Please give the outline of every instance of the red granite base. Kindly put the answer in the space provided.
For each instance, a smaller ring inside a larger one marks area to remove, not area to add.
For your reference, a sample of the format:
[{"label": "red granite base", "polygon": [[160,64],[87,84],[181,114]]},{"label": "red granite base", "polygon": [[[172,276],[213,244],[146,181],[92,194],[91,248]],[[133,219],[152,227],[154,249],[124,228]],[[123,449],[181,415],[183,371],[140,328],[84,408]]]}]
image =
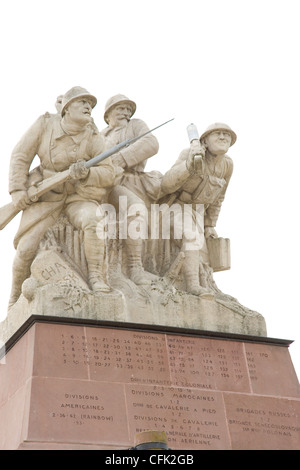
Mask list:
[{"label": "red granite base", "polygon": [[229,337],[205,333],[160,332],[95,325],[80,325],[57,323],[57,319],[48,323],[37,321],[11,346],[0,366],[0,449],[49,449],[53,450],[106,449],[127,449],[133,446],[135,434],[148,429],[163,431],[167,434],[169,447],[174,450],[213,450],[300,449],[300,402],[299,385],[291,360],[287,344],[280,340],[272,341],[266,338]]}]

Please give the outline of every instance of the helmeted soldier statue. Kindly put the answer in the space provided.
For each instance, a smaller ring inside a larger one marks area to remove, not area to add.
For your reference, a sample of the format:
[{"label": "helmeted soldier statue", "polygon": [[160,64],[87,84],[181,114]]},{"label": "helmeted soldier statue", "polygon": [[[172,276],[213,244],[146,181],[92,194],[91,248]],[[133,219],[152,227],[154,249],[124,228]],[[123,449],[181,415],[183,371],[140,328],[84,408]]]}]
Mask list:
[{"label": "helmeted soldier statue", "polygon": [[[119,205],[120,197],[127,197],[127,209],[136,204],[145,205],[146,209],[149,209],[152,202],[156,200],[160,189],[161,173],[154,171],[148,173],[144,171],[147,160],[158,152],[159,146],[157,139],[152,133],[149,133],[133,144],[123,150],[112,157],[113,164],[118,167],[122,168],[123,172],[118,182],[110,194],[109,201],[119,210]],[[131,119],[136,110],[136,103],[124,95],[119,94],[110,98],[105,105],[104,121],[109,125],[100,132],[109,141],[109,146],[113,146],[127,139],[133,138],[150,131],[145,122],[139,119]],[[127,263],[129,278],[137,285],[149,284],[156,277],[145,271],[142,264],[142,246],[143,242],[142,238],[132,239],[129,235],[124,241],[127,257]],[[139,224],[143,225],[142,215],[131,215],[129,210],[127,221],[129,226],[133,219],[139,219]]]},{"label": "helmeted soldier statue", "polygon": [[[73,87],[62,98],[61,113],[42,115],[30,128],[15,147],[12,153],[10,167],[9,189],[14,206],[23,212],[19,229],[15,239],[16,254],[13,266],[13,283],[9,306],[13,305],[19,298],[24,280],[29,277],[31,264],[37,251],[39,244],[45,233],[55,223],[62,212],[67,216],[70,222],[75,228],[83,230],[85,255],[87,261],[90,286],[94,292],[108,292],[110,289],[106,282],[103,269],[104,247],[104,237],[98,237],[104,223],[104,216],[98,216],[101,210],[99,203],[106,199],[107,191],[114,184],[115,172],[110,158],[90,169],[85,168],[84,162],[103,152],[106,148],[104,139],[95,128],[92,122],[91,112],[98,100],[83,87]],[[43,195],[38,202],[32,204],[28,197],[27,190],[33,182],[41,181],[70,167],[71,180]],[[40,166],[29,173],[30,165],[37,154],[40,160]]]},{"label": "helmeted soldier statue", "polygon": [[[187,292],[197,295],[205,295],[209,294],[206,288],[200,285],[199,272],[199,263],[209,263],[206,239],[218,237],[215,229],[221,207],[233,170],[233,161],[226,153],[236,140],[236,135],[228,125],[221,123],[215,123],[208,127],[198,140],[193,140],[190,147],[181,152],[177,161],[164,176],[162,182],[162,193],[167,194],[177,193],[174,202],[184,207],[185,216],[194,220],[196,230],[190,231],[190,224],[187,224],[187,230],[183,219],[183,237],[180,242],[182,251],[186,254],[183,269]],[[198,219],[199,215],[195,210],[196,204],[204,205],[204,234]],[[179,217],[174,216],[174,224],[182,224],[182,212],[180,211]]]}]

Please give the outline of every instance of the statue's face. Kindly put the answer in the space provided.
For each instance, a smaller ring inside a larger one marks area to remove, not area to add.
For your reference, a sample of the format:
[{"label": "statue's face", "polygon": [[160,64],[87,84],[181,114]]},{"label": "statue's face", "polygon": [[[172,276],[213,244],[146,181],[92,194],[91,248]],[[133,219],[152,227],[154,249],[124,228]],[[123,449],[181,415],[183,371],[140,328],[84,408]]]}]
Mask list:
[{"label": "statue's face", "polygon": [[231,144],[231,137],[230,133],[222,130],[218,131],[214,131],[209,134],[204,140],[208,150],[211,154],[216,155],[220,155],[225,154],[228,150]]},{"label": "statue's face", "polygon": [[69,119],[73,121],[75,123],[83,126],[92,121],[92,116],[91,118],[92,107],[89,101],[85,99],[79,99],[74,101],[70,104],[66,110],[66,114],[70,115],[69,116]]},{"label": "statue's face", "polygon": [[132,109],[130,105],[126,104],[121,104],[114,107],[113,107],[108,116],[109,124],[113,126],[117,125],[115,124],[120,124],[125,121],[127,122],[129,121],[132,114]]}]

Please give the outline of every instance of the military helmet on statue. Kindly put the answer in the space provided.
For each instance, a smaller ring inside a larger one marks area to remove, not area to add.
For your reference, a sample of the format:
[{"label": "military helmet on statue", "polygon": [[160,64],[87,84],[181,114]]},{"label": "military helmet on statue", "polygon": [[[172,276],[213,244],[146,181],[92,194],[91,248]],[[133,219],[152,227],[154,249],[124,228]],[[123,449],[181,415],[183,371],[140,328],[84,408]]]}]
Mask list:
[{"label": "military helmet on statue", "polygon": [[111,110],[114,107],[119,104],[128,104],[132,107],[132,111],[131,118],[134,113],[135,113],[136,109],[136,103],[124,95],[120,94],[117,94],[110,98],[109,99],[106,103],[105,108],[104,119],[107,124],[108,124],[108,115]]},{"label": "military helmet on statue", "polygon": [[221,123],[213,123],[215,124],[211,124],[201,136],[200,138],[200,142],[202,142],[204,138],[210,134],[210,133],[218,131],[223,131],[228,132],[231,136],[231,146],[235,143],[237,139],[237,135],[235,133],[227,124]]},{"label": "military helmet on statue", "polygon": [[97,103],[97,101],[96,97],[92,95],[84,88],[77,86],[76,86],[67,91],[63,96],[62,100],[62,104],[61,115],[64,116],[66,108],[69,104],[78,99],[84,98],[88,101],[89,101],[93,109]]}]

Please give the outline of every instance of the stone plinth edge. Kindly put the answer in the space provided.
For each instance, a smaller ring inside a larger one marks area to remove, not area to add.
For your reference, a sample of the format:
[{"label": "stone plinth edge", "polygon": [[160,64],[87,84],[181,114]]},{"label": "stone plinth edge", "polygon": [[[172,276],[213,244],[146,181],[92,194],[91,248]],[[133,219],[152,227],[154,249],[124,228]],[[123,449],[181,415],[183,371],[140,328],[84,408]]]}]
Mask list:
[{"label": "stone plinth edge", "polygon": [[102,328],[107,328],[120,329],[143,332],[167,333],[184,336],[190,336],[202,338],[227,340],[272,345],[284,347],[289,347],[295,340],[268,337],[251,335],[247,335],[231,333],[185,328],[181,328],[161,325],[151,325],[139,323],[121,322],[74,318],[39,315],[31,315],[14,334],[9,337],[6,342],[2,342],[0,350],[0,358],[11,349],[28,330],[36,323],[46,323],[83,326],[88,326]]}]

